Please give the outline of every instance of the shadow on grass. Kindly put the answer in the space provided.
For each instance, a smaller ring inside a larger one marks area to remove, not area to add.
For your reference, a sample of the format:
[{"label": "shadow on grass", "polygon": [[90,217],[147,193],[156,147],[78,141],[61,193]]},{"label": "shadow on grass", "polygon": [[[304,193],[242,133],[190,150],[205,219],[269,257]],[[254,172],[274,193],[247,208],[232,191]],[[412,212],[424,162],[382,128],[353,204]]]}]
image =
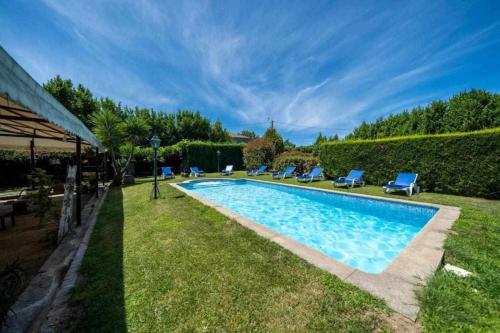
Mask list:
[{"label": "shadow on grass", "polygon": [[100,211],[96,225],[84,259],[80,271],[82,279],[73,292],[71,300],[84,312],[76,327],[76,331],[88,331],[92,328],[99,327],[102,332],[127,332],[124,291],[123,258],[124,249],[123,244],[124,214],[122,188],[112,188],[109,192],[105,202]]},{"label": "shadow on grass", "polygon": [[186,197],[187,196],[183,194],[179,194],[181,195],[178,195],[167,197],[167,199],[181,199]]},{"label": "shadow on grass", "polygon": [[[153,177],[144,177],[142,178],[135,178],[135,183],[134,185],[139,185],[142,184],[147,183],[151,183],[151,185],[153,181]],[[161,181],[159,178],[158,181]],[[129,185],[129,186],[133,186],[133,185]]]}]

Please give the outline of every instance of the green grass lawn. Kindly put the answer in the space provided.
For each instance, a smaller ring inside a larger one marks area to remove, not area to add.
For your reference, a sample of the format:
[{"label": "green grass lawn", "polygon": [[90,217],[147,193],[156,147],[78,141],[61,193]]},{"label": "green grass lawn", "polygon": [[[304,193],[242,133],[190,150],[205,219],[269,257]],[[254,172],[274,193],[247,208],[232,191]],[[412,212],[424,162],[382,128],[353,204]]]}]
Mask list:
[{"label": "green grass lawn", "polygon": [[[142,184],[111,190],[102,209],[81,269],[84,281],[75,289],[71,299],[84,311],[78,327],[79,331],[130,331],[153,332],[182,331],[338,331],[365,332],[391,330],[386,319],[390,312],[381,301],[325,272],[321,271],[279,246],[257,235],[171,187],[164,180],[161,184],[161,198],[155,201],[148,199],[152,184],[145,179]],[[410,199],[462,207],[462,213],[446,243],[446,261],[474,272],[472,277],[464,279],[439,271],[419,295],[422,308],[419,321],[427,331],[492,331],[500,329],[499,269],[500,259],[500,202],[487,200],[429,193],[423,193]],[[384,195],[380,187],[368,186],[352,192],[394,197],[399,195]],[[330,181],[307,184],[314,187],[332,188]],[[260,176],[261,180],[270,180],[270,176]],[[242,172],[231,177],[245,177]],[[298,184],[289,178],[288,183]]]}]

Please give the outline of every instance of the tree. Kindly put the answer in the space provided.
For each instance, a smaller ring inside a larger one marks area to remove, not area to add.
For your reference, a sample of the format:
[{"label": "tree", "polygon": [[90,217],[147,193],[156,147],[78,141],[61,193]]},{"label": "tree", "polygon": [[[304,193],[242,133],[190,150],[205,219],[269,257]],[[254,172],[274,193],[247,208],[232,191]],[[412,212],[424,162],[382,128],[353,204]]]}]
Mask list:
[{"label": "tree", "polygon": [[462,92],[452,97],[448,103],[448,109],[443,120],[444,127],[446,132],[467,131],[477,130],[492,127],[496,127],[500,126],[500,94],[492,94],[484,90],[473,90],[466,92]]},{"label": "tree", "polygon": [[[62,78],[58,75],[44,83],[44,88],[50,93],[66,108],[80,119],[88,128],[93,129],[94,123],[93,115],[101,111],[108,111],[114,114],[120,119],[125,120],[131,118],[141,118],[151,129],[153,134],[157,134],[160,138],[162,145],[172,145],[182,140],[200,140],[202,141],[211,140],[215,142],[224,142],[229,141],[229,133],[223,128],[222,124],[219,120],[212,124],[209,119],[202,116],[199,112],[195,112],[188,110],[180,110],[175,113],[165,113],[156,111],[152,109],[138,107],[130,108],[114,101],[110,98],[106,97],[102,97],[98,100],[94,98],[92,92],[81,84],[79,84],[75,87],[71,80]],[[149,144],[145,137],[138,144],[142,145]]]},{"label": "tree", "polygon": [[172,145],[180,141],[178,131],[175,122],[175,114],[169,113],[171,114],[162,114],[160,121],[162,128],[161,134],[159,134],[162,141],[162,145]]},{"label": "tree", "polygon": [[346,138],[351,139],[371,139],[370,134],[370,125],[369,125],[364,121],[363,121],[360,126],[354,129],[352,133],[347,136]]},{"label": "tree", "polygon": [[88,127],[92,127],[91,115],[99,109],[98,103],[89,90],[80,84],[75,89],[72,82],[70,79],[63,79],[58,75],[46,82],[43,86],[47,91],[67,109],[76,116]]},{"label": "tree", "polygon": [[43,83],[43,88],[46,90],[67,109],[72,112],[72,106],[74,102],[74,94],[72,81],[68,79],[66,80],[62,79],[59,75],[57,75],[48,81],[44,85]]},{"label": "tree", "polygon": [[255,132],[253,131],[247,130],[243,130],[238,133],[238,134],[244,136],[249,137],[247,138],[253,139],[257,138],[257,136]]},{"label": "tree", "polygon": [[209,135],[209,140],[213,142],[226,142],[230,141],[229,133],[222,127],[222,123],[218,119],[212,126]]},{"label": "tree", "polygon": [[448,104],[443,101],[433,101],[428,107],[424,108],[422,116],[421,125],[421,130],[419,130],[419,133],[424,134],[434,134],[442,132],[443,128],[443,118],[448,108]]},{"label": "tree", "polygon": [[275,128],[269,127],[266,131],[262,137],[262,139],[266,140],[272,143],[274,148],[274,155],[277,155],[281,153],[285,150],[284,141],[282,137]]},{"label": "tree", "polygon": [[361,125],[354,129],[352,133],[346,136],[346,139],[371,139],[395,136],[401,136],[417,134],[430,134],[469,131],[499,127],[500,125],[500,94],[486,91],[471,89],[473,90],[461,92],[452,97],[447,101],[437,100],[424,107],[419,106],[415,107],[410,111],[406,110],[398,114],[390,115],[384,119],[379,117],[375,122],[369,124],[364,121]]},{"label": "tree", "polygon": [[128,113],[122,107],[120,103],[116,103],[108,97],[105,97],[100,99],[99,104],[99,109],[102,110],[106,110],[111,112],[118,116],[119,118],[124,119],[128,116]]},{"label": "tree", "polygon": [[[110,155],[112,165],[115,174],[111,185],[120,185],[133,155],[135,148],[142,139],[148,135],[149,131],[149,127],[145,121],[138,117],[131,117],[125,120],[121,118],[109,108],[105,108],[100,112],[96,112],[91,119],[94,125],[94,131],[97,137],[103,145],[107,148]],[[120,158],[124,151],[127,158]]]},{"label": "tree", "polygon": [[284,142],[284,150],[286,151],[290,151],[294,149],[297,146],[293,143],[288,139],[287,138]]},{"label": "tree", "polygon": [[274,146],[272,142],[262,139],[257,138],[251,141],[247,144],[243,150],[243,158],[247,169],[255,169],[262,165],[271,165],[274,158]]},{"label": "tree", "polygon": [[[145,121],[151,129],[151,133],[158,135],[161,141],[161,146],[167,146],[175,144],[179,141],[177,132],[175,124],[175,114],[168,114],[161,112],[157,112],[151,109],[140,108],[136,107],[132,113],[134,117],[139,117]],[[149,145],[148,139],[145,139],[139,144],[144,145]]]},{"label": "tree", "polygon": [[209,140],[210,128],[211,130],[210,121],[206,118],[202,117],[199,112],[194,112],[187,110],[179,110],[175,117],[175,123],[177,130],[179,140]]},{"label": "tree", "polygon": [[98,103],[89,89],[85,88],[83,85],[79,84],[75,90],[74,88],[74,99],[71,112],[76,115],[87,127],[92,127],[91,115],[99,109]]},{"label": "tree", "polygon": [[320,132],[319,132],[317,137],[316,137],[315,141],[313,145],[315,146],[319,146],[320,144],[328,141],[326,136],[325,136]]},{"label": "tree", "polygon": [[332,136],[327,140],[331,142],[334,141],[338,141],[340,140],[338,135],[336,132],[336,134]]}]

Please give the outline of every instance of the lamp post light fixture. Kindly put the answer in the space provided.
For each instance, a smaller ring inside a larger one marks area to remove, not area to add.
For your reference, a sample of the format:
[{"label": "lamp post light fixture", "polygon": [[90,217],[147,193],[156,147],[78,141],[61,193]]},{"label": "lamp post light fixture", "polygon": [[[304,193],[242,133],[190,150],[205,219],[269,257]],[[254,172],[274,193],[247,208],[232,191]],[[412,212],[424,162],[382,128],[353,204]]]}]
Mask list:
[{"label": "lamp post light fixture", "polygon": [[219,150],[217,150],[217,172],[220,172],[220,161],[221,151]]},{"label": "lamp post light fixture", "polygon": [[160,140],[158,136],[155,134],[151,139],[151,145],[153,149],[153,156],[154,166],[153,168],[154,176],[153,193],[154,199],[157,199],[160,193],[158,185],[157,176],[157,152],[159,148],[160,144]]}]

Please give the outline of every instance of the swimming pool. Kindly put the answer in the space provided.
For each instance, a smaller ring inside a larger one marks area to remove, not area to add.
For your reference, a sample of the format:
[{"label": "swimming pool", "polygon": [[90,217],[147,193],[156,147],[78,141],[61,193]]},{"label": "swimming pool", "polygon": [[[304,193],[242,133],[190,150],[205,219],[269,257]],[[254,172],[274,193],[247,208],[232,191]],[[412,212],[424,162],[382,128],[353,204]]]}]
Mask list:
[{"label": "swimming pool", "polygon": [[226,208],[274,231],[361,271],[368,273],[382,273],[436,213],[439,209],[429,206],[408,204],[394,201],[382,200],[330,192],[248,180],[211,180],[205,179],[180,184],[183,188],[196,194],[201,197]]}]

